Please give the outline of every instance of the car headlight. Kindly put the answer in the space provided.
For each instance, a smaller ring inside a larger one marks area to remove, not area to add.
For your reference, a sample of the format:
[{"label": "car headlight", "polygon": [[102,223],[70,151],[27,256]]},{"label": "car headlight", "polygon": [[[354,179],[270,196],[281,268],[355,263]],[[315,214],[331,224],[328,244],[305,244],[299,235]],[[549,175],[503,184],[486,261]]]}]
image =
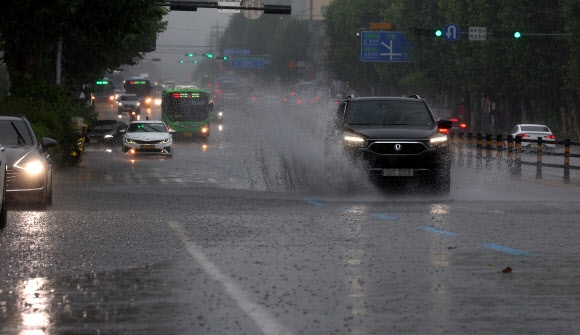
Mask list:
[{"label": "car headlight", "polygon": [[171,140],[171,138],[167,138],[163,140],[159,143],[164,144],[169,143]]},{"label": "car headlight", "polygon": [[447,145],[448,141],[448,136],[444,134],[439,134],[435,136],[430,138],[429,142],[431,147]]},{"label": "car headlight", "polygon": [[161,105],[161,99],[155,99],[154,103],[156,103],[154,104],[158,106]]},{"label": "car headlight", "polygon": [[118,105],[120,107],[122,107],[123,106],[121,102],[119,102]]},{"label": "car headlight", "polygon": [[24,160],[26,161],[20,161],[15,164],[14,167],[21,169],[27,172],[28,174],[35,175],[39,174],[44,171],[44,166],[41,161],[37,160],[32,160],[28,161]]},{"label": "car headlight", "polygon": [[140,106],[140,103],[138,102],[137,101],[136,106]]},{"label": "car headlight", "polygon": [[146,104],[150,104],[152,100],[151,98],[147,98],[145,101]]},{"label": "car headlight", "polygon": [[114,136],[111,134],[108,134],[104,135],[104,138],[111,138]]},{"label": "car headlight", "polygon": [[365,139],[360,136],[356,134],[345,132],[343,136],[343,138],[346,144],[350,146],[359,147],[363,147],[365,144]]},{"label": "car headlight", "polygon": [[124,139],[125,143],[131,144],[134,143],[130,138],[126,138]]}]

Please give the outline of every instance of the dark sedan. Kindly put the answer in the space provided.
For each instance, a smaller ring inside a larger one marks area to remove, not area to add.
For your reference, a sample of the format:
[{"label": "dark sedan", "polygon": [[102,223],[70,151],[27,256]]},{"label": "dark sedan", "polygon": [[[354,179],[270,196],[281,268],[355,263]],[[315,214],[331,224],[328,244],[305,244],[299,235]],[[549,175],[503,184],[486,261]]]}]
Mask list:
[{"label": "dark sedan", "polygon": [[0,142],[5,148],[7,160],[7,199],[27,204],[33,204],[43,209],[52,203],[52,162],[46,148],[58,145],[54,139],[43,137],[39,143],[28,120],[22,116],[0,116]]},{"label": "dark sedan", "polygon": [[90,126],[87,135],[88,142],[92,144],[111,143],[120,143],[122,137],[121,130],[127,129],[127,125],[124,121],[113,119],[108,120],[98,120],[93,122]]}]

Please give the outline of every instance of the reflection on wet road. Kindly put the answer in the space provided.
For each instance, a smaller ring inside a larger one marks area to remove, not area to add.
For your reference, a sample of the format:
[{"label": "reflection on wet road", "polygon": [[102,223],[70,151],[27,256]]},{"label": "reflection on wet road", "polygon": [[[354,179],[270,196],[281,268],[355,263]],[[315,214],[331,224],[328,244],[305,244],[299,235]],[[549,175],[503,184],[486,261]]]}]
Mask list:
[{"label": "reflection on wet road", "polygon": [[361,178],[353,166],[345,166],[340,175],[326,174],[320,161],[323,151],[320,121],[310,122],[305,111],[283,114],[267,109],[230,112],[220,131],[213,131],[208,143],[192,140],[177,142],[172,160],[151,156],[126,156],[118,146],[88,145],[81,165],[55,175],[54,203],[46,212],[17,207],[10,211],[8,227],[0,233],[0,334],[444,334],[568,334],[579,328],[577,255],[580,251],[577,241],[579,189],[575,184],[564,185],[548,178],[537,181],[528,174],[517,180],[497,170],[485,171],[453,166],[450,196],[427,195],[420,187],[378,189]]}]

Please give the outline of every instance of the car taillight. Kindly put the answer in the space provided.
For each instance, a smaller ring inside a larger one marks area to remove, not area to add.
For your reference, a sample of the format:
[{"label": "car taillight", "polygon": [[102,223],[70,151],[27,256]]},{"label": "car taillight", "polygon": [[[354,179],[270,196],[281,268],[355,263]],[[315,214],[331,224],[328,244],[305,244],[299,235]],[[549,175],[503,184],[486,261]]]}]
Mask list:
[{"label": "car taillight", "polygon": [[301,104],[302,102],[301,98],[300,100],[299,98],[297,101],[298,104]]},{"label": "car taillight", "polygon": [[555,139],[555,135],[548,135],[544,136],[546,139],[556,140]]},{"label": "car taillight", "polygon": [[450,121],[454,122],[458,122],[458,118],[451,118]]},{"label": "car taillight", "polygon": [[252,97],[252,100],[255,101],[258,99],[256,97]]},{"label": "car taillight", "polygon": [[523,133],[525,134],[519,134],[515,136],[518,137],[526,138],[531,137],[529,136],[531,135],[527,134]]},{"label": "car taillight", "polygon": [[467,126],[466,123],[461,123],[460,122],[459,127],[464,129],[468,127]]},{"label": "car taillight", "polygon": [[449,133],[449,129],[441,128],[439,128],[438,131],[440,133],[447,134]]}]

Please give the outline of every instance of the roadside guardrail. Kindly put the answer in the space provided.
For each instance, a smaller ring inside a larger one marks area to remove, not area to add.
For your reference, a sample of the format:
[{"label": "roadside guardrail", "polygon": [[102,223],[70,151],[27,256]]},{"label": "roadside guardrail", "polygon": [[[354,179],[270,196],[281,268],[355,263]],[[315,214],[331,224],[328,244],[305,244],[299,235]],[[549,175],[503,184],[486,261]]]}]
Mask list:
[{"label": "roadside guardrail", "polygon": [[[492,134],[485,134],[485,146],[484,143],[484,137],[482,133],[458,133],[450,132],[450,139],[453,164],[481,169],[485,166],[486,169],[490,169],[494,163],[499,170],[507,168],[510,173],[514,176],[521,176],[522,170],[522,165],[527,165],[536,166],[536,179],[543,179],[542,167],[559,168],[563,169],[562,181],[565,183],[570,183],[570,170],[580,170],[580,166],[570,165],[570,158],[580,158],[580,154],[570,153],[571,147],[580,147],[580,142],[574,142],[569,139],[562,141],[544,141],[542,137],[538,137],[536,140],[530,139],[524,139],[510,135],[504,139],[503,135],[497,135],[494,141]],[[563,157],[563,164],[547,163],[543,161],[543,156],[554,156]],[[522,161],[522,155],[524,153],[536,155],[536,162]],[[526,150],[522,147],[522,143],[530,142],[536,144],[535,149]],[[544,150],[544,144],[555,144],[555,149],[548,151]],[[563,146],[563,152],[558,152],[559,147]]]}]

